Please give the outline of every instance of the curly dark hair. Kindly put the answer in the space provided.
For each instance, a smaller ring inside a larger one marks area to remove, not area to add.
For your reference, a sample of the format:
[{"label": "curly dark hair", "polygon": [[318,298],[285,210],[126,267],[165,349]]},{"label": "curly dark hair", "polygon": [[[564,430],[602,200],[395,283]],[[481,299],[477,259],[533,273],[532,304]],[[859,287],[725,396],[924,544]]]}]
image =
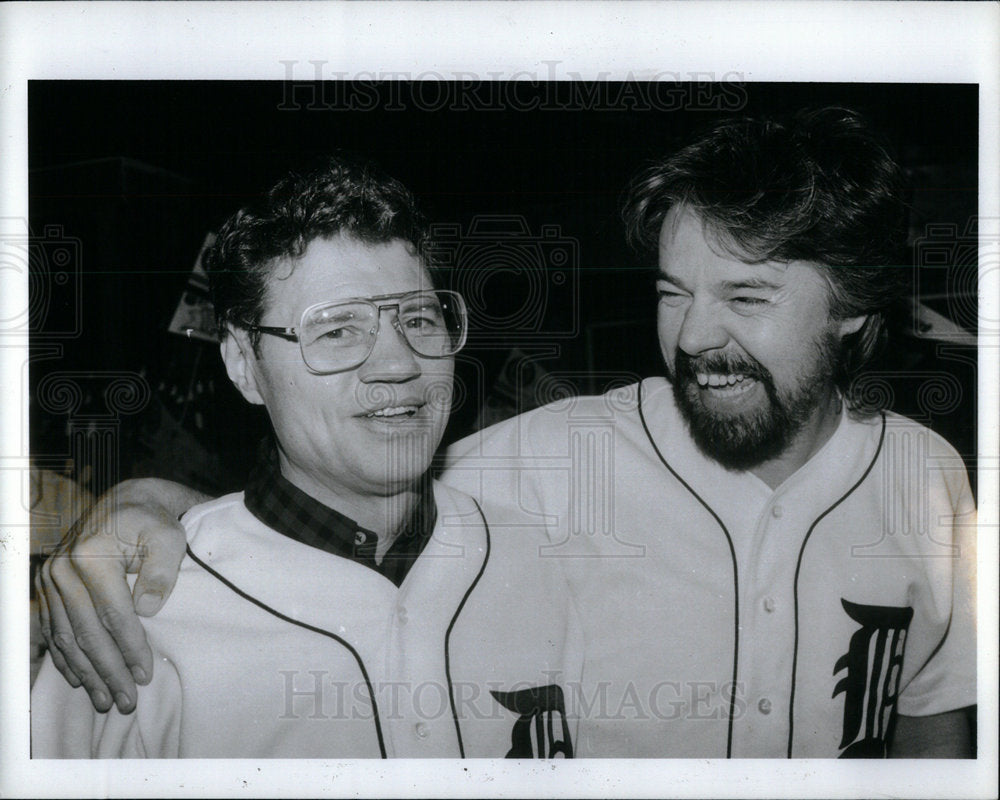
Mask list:
[{"label": "curly dark hair", "polygon": [[[239,210],[223,223],[215,241],[205,254],[204,263],[209,276],[219,335],[225,337],[227,324],[242,326],[258,324],[263,313],[269,279],[278,260],[299,258],[314,239],[345,233],[367,244],[379,244],[401,239],[422,256],[426,245],[427,226],[411,192],[399,181],[383,173],[373,163],[338,153],[305,173],[292,173],[283,178],[257,201]],[[250,338],[255,349],[259,342],[259,332]]]},{"label": "curly dark hair", "polygon": [[743,118],[723,122],[675,154],[640,173],[628,187],[623,212],[630,241],[641,251],[655,251],[663,220],[672,206],[684,205],[697,213],[732,256],[747,263],[807,261],[823,267],[831,288],[831,312],[837,319],[869,315],[864,327],[844,340],[835,381],[850,403],[850,381],[877,353],[886,340],[885,319],[890,306],[906,291],[908,272],[903,267],[905,209],[902,173],[887,143],[858,112],[838,106],[799,111],[787,120]]}]

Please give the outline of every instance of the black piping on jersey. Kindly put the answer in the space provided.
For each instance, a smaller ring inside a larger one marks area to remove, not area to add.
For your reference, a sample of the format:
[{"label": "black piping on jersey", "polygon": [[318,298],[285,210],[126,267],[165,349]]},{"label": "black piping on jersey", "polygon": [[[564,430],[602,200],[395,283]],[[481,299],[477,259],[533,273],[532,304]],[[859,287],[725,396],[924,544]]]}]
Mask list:
[{"label": "black piping on jersey", "polygon": [[738,566],[734,544],[730,534],[721,519],[707,503],[669,464],[657,445],[648,427],[642,407],[642,384],[640,382],[637,407],[643,428],[655,452],[663,464],[679,483],[704,507],[720,526],[726,538],[730,551],[733,568],[734,598],[734,639],[733,670],[727,739],[727,758],[732,758],[732,742],[735,717],[736,687],[738,675],[739,653],[739,599]]},{"label": "black piping on jersey", "polygon": [[798,581],[804,553],[807,544],[818,523],[838,506],[864,482],[872,470],[880,455],[884,440],[887,423],[885,413],[881,413],[882,425],[878,445],[870,463],[856,483],[852,486],[837,500],[817,517],[809,528],[800,548],[795,573],[793,586],[794,608],[794,642],[790,694],[789,699],[789,729],[787,747],[787,757],[791,759],[793,750],[794,718],[794,707],[798,646],[799,635],[798,600]]},{"label": "black piping on jersey", "polygon": [[381,725],[376,697],[371,681],[360,655],[351,644],[336,634],[300,621],[290,617],[274,609],[241,589],[198,558],[187,544],[186,549],[187,555],[198,565],[228,588],[241,597],[281,620],[335,640],[348,650],[354,658],[366,683],[371,698],[374,722],[381,758],[386,760],[387,756]]},{"label": "black piping on jersey", "polygon": [[467,601],[479,582],[484,572],[490,556],[491,548],[490,532],[487,521],[479,504],[473,499],[474,503],[482,521],[486,537],[486,551],[482,564],[476,577],[467,589],[454,614],[445,633],[445,665],[446,679],[448,684],[449,700],[458,742],[460,758],[465,758],[464,746],[455,702],[453,685],[451,676],[450,653],[450,635]]}]

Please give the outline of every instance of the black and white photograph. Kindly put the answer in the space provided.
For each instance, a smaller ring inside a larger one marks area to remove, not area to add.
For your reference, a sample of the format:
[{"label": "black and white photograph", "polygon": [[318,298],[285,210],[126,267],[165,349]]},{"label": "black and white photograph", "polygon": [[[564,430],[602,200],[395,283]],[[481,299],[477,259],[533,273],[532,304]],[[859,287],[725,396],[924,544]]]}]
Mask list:
[{"label": "black and white photograph", "polygon": [[[419,68],[399,69],[371,46],[348,68],[353,46],[333,35],[236,65],[208,53],[197,71],[143,24],[154,58],[134,54],[120,71],[63,64],[22,69],[11,163],[2,218],[4,376],[20,393],[4,400],[4,529],[4,760],[12,795],[176,796],[301,793],[329,796],[989,796],[996,789],[997,269],[996,79],[975,66],[854,72],[751,70],[713,50],[699,70],[653,50],[607,70],[544,52],[502,65],[426,55]],[[323,24],[359,32],[372,5],[321,4]],[[399,5],[417,22],[454,12],[432,3]],[[521,4],[486,4],[484,22],[494,24]],[[202,8],[206,42],[221,17]],[[150,17],[122,3],[137,25]]]}]

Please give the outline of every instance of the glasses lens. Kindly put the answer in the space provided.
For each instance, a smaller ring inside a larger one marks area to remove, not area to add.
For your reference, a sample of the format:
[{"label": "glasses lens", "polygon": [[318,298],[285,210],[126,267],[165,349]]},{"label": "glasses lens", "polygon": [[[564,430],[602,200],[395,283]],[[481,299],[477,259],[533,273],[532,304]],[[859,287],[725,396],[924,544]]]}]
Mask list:
[{"label": "glasses lens", "polygon": [[378,329],[380,309],[397,310],[399,327],[413,351],[424,357],[441,358],[456,354],[466,342],[467,318],[464,301],[458,293],[443,290],[404,294],[393,300],[335,302],[308,309],[297,332],[306,365],[315,372],[327,373],[345,370],[361,365],[368,357],[374,346]]},{"label": "glasses lens", "polygon": [[376,309],[368,302],[349,302],[324,305],[311,309],[303,320],[299,333],[303,357],[309,367],[318,372],[329,372],[346,369],[361,363],[368,355],[374,342],[377,325]]},{"label": "glasses lens", "polygon": [[433,358],[445,357],[457,353],[463,345],[466,337],[466,313],[463,299],[456,292],[442,291],[413,293],[400,298],[398,312],[400,327],[413,350],[420,355]]}]

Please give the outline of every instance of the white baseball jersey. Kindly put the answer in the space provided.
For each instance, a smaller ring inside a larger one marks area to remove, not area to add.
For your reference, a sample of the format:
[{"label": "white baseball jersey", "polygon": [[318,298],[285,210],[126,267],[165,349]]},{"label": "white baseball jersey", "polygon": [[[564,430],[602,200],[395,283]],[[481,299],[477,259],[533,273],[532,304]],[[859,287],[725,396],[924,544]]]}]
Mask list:
[{"label": "white baseball jersey", "polygon": [[265,526],[244,507],[242,492],[198,506],[184,517],[190,547],[174,591],[161,613],[144,622],[156,661],[151,685],[141,688],[135,714],[95,713],[83,689],[71,689],[47,660],[32,692],[33,757],[295,757],[572,756],[576,724],[566,711],[567,686],[580,681],[582,635],[562,577],[551,570],[552,563],[523,558],[520,540],[493,536],[471,499],[436,483],[437,524],[434,533],[400,587],[365,565],[304,545]]},{"label": "white baseball jersey", "polygon": [[892,413],[858,421],[845,412],[832,438],[803,466],[774,491],[752,474],[728,471],[700,452],[689,437],[665,379],[653,379],[603,395],[560,401],[485,430],[455,445],[445,481],[480,499],[498,537],[544,524],[549,538],[538,558],[562,563],[585,628],[585,676],[572,703],[580,717],[577,755],[649,757],[820,757],[882,755],[895,712],[919,717],[975,704],[974,548],[975,510],[963,462],[948,444],[926,428]]}]

